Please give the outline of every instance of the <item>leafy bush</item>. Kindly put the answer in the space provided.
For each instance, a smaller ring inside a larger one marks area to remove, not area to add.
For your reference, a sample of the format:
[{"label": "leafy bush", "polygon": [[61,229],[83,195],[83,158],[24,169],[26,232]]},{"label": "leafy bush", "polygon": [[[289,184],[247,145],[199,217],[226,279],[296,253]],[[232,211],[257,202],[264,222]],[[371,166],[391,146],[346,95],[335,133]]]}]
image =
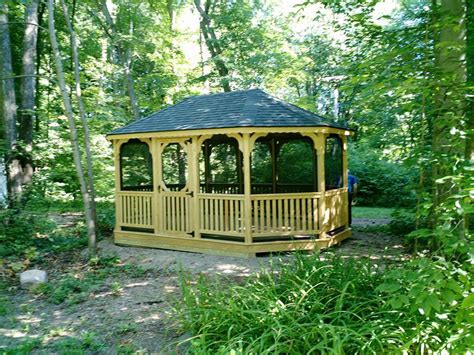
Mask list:
[{"label": "leafy bush", "polygon": [[406,236],[414,230],[416,226],[416,218],[415,213],[409,210],[403,209],[397,209],[391,214],[392,218],[388,226],[388,232],[393,235],[404,237]]},{"label": "leafy bush", "polygon": [[292,265],[283,265],[277,274],[273,270],[263,273],[241,286],[226,287],[221,283],[201,278],[195,286],[188,280],[183,279],[182,287],[185,307],[178,310],[184,328],[192,333],[191,353],[348,353],[419,353],[430,351],[464,352],[468,349],[473,339],[472,313],[474,301],[472,296],[467,296],[472,283],[472,276],[457,264],[443,260],[417,259],[404,266],[386,270],[363,260],[345,259],[330,256],[328,261],[316,256],[309,257],[299,256]]},{"label": "leafy bush", "polygon": [[349,156],[350,161],[349,164],[351,173],[359,179],[358,186],[357,203],[363,206],[396,207],[405,207],[415,205],[415,195],[413,182],[417,175],[416,169],[409,168],[399,163],[396,163],[381,159],[380,155],[374,151],[361,149],[353,149]]},{"label": "leafy bush", "polygon": [[115,208],[113,204],[109,203],[102,203],[97,205],[97,224],[98,234],[101,236],[111,235],[115,226]]},{"label": "leafy bush", "polygon": [[0,210],[0,257],[16,256],[24,254],[29,248],[38,248],[48,243],[47,235],[53,231],[56,225],[53,221],[49,220],[45,214],[36,214],[25,212],[15,209],[8,209],[6,210]]}]

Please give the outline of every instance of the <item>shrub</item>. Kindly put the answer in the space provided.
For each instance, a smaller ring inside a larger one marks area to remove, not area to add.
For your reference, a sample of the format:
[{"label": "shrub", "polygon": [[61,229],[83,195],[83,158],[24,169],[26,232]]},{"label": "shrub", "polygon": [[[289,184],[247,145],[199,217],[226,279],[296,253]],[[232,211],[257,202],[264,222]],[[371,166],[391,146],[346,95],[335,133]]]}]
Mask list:
[{"label": "shrub", "polygon": [[355,175],[359,181],[358,186],[359,190],[357,196],[358,205],[367,206],[392,207],[405,207],[414,205],[416,198],[413,186],[413,182],[417,175],[416,169],[409,168],[400,163],[391,162],[387,160],[383,160],[377,152],[361,149],[353,149],[349,156],[350,161],[349,163],[351,174]]},{"label": "shrub", "polygon": [[111,235],[115,226],[115,209],[113,204],[109,203],[101,203],[97,205],[97,220],[98,234],[101,236]]},{"label": "shrub", "polygon": [[194,287],[189,280],[183,279],[184,308],[178,310],[184,328],[192,333],[191,353],[326,353],[418,353],[443,350],[460,352],[468,350],[473,334],[473,327],[466,321],[474,303],[471,296],[467,297],[472,276],[462,272],[459,265],[441,259],[434,261],[427,259],[415,260],[407,265],[387,270],[363,260],[345,259],[334,257],[324,260],[317,256],[308,257],[298,256],[293,264],[283,265],[277,275],[273,270],[263,273],[241,286],[224,287],[221,283],[201,278]]},{"label": "shrub", "polygon": [[393,235],[404,237],[406,236],[414,230],[416,226],[416,218],[415,213],[409,210],[403,209],[396,209],[392,214],[390,224],[389,222],[388,229],[389,233]]},{"label": "shrub", "polygon": [[49,220],[45,214],[35,214],[14,209],[9,209],[5,210],[0,210],[0,257],[17,256],[24,254],[28,249],[41,247],[48,243],[47,237],[54,229],[56,225],[53,221]]}]

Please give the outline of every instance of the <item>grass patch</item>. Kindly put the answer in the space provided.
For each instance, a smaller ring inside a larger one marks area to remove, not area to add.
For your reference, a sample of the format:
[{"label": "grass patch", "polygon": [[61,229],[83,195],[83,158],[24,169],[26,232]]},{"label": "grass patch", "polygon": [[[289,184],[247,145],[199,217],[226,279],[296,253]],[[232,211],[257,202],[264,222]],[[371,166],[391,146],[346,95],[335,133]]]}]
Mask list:
[{"label": "grass patch", "polygon": [[293,264],[282,266],[278,274],[273,271],[265,272],[241,286],[226,287],[221,281],[211,280],[202,277],[195,285],[188,279],[183,279],[182,285],[184,304],[177,307],[184,329],[192,334],[190,353],[254,353],[258,354],[281,353],[415,353],[448,351],[461,352],[468,350],[473,338],[473,326],[469,325],[460,306],[473,307],[467,297],[470,284],[465,272],[459,272],[459,265],[443,260],[433,261],[424,259],[411,262],[402,267],[383,270],[366,260],[344,259],[324,253],[325,260],[317,256],[297,256]]},{"label": "grass patch", "polygon": [[40,286],[37,290],[38,293],[44,296],[51,302],[57,304],[65,303],[69,305],[76,304],[83,302],[93,293],[99,291],[104,292],[108,292],[112,295],[118,295],[117,285],[120,285],[115,282],[108,284],[107,279],[114,277],[126,276],[133,277],[141,277],[145,275],[146,271],[142,268],[138,266],[127,264],[122,264],[117,257],[107,257],[94,260],[89,263],[85,271],[68,273],[59,280],[52,281]]},{"label": "grass patch", "polygon": [[1,354],[10,355],[25,354],[29,354],[34,350],[38,348],[41,344],[41,340],[37,339],[28,339],[23,341],[19,344],[15,346],[4,349],[3,348]]},{"label": "grass patch", "polygon": [[376,219],[391,218],[391,216],[395,209],[394,208],[372,207],[364,207],[354,206],[352,209],[352,214],[353,218],[363,218]]},{"label": "grass patch", "polygon": [[354,223],[351,227],[353,231],[359,232],[370,233],[389,233],[390,231],[389,226],[384,224],[376,225],[354,225]]}]

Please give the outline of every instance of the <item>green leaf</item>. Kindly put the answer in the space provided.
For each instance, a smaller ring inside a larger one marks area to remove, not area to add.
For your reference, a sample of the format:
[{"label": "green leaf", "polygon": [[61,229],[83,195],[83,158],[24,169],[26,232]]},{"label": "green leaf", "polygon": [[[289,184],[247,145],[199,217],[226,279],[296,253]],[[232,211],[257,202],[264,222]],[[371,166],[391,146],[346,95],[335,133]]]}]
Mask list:
[{"label": "green leaf", "polygon": [[400,289],[401,288],[400,284],[392,283],[385,283],[381,285],[377,288],[380,291],[390,292],[394,292]]},{"label": "green leaf", "polygon": [[437,295],[435,294],[431,294],[426,298],[425,302],[428,301],[432,308],[439,312],[441,308],[440,305],[439,299]]},{"label": "green leaf", "polygon": [[470,294],[465,298],[461,304],[461,308],[463,309],[472,308],[474,307],[474,294]]}]

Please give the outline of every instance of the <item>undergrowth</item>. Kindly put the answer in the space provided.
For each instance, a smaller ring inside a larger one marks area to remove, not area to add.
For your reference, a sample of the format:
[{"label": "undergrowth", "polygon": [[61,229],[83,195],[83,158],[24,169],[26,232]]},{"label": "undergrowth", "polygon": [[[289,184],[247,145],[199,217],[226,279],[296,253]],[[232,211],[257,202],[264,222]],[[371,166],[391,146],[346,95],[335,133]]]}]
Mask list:
[{"label": "undergrowth", "polygon": [[141,277],[145,275],[146,271],[141,267],[131,264],[124,264],[116,257],[113,256],[94,259],[89,262],[84,269],[69,272],[59,279],[48,282],[37,288],[35,292],[43,296],[49,301],[56,304],[64,303],[70,305],[80,303],[86,300],[95,292],[106,292],[117,295],[120,295],[122,288],[120,284],[115,282],[109,284],[105,283],[108,279],[112,279],[122,275],[126,275],[130,277]]},{"label": "undergrowth", "polygon": [[[0,276],[14,277],[19,272],[23,271],[33,264],[39,264],[46,255],[56,255],[85,248],[87,244],[87,235],[84,221],[79,217],[72,227],[59,227],[53,218],[40,208],[36,211],[30,210],[22,210],[18,208],[0,210]],[[113,205],[106,203],[98,204],[97,215],[97,232],[99,239],[112,233],[115,222]]]},{"label": "undergrowth", "polygon": [[185,330],[192,334],[190,352],[197,353],[390,353],[423,353],[429,351],[465,351],[473,344],[474,296],[468,294],[472,285],[472,276],[465,272],[455,263],[440,259],[432,260],[424,258],[412,260],[403,266],[390,269],[380,267],[364,260],[348,259],[332,256],[327,260],[317,256],[307,256],[299,255],[292,264],[282,266],[275,270],[264,272],[240,286],[225,287],[220,281],[202,278],[195,284],[183,277],[182,284],[184,307],[178,311]]}]

